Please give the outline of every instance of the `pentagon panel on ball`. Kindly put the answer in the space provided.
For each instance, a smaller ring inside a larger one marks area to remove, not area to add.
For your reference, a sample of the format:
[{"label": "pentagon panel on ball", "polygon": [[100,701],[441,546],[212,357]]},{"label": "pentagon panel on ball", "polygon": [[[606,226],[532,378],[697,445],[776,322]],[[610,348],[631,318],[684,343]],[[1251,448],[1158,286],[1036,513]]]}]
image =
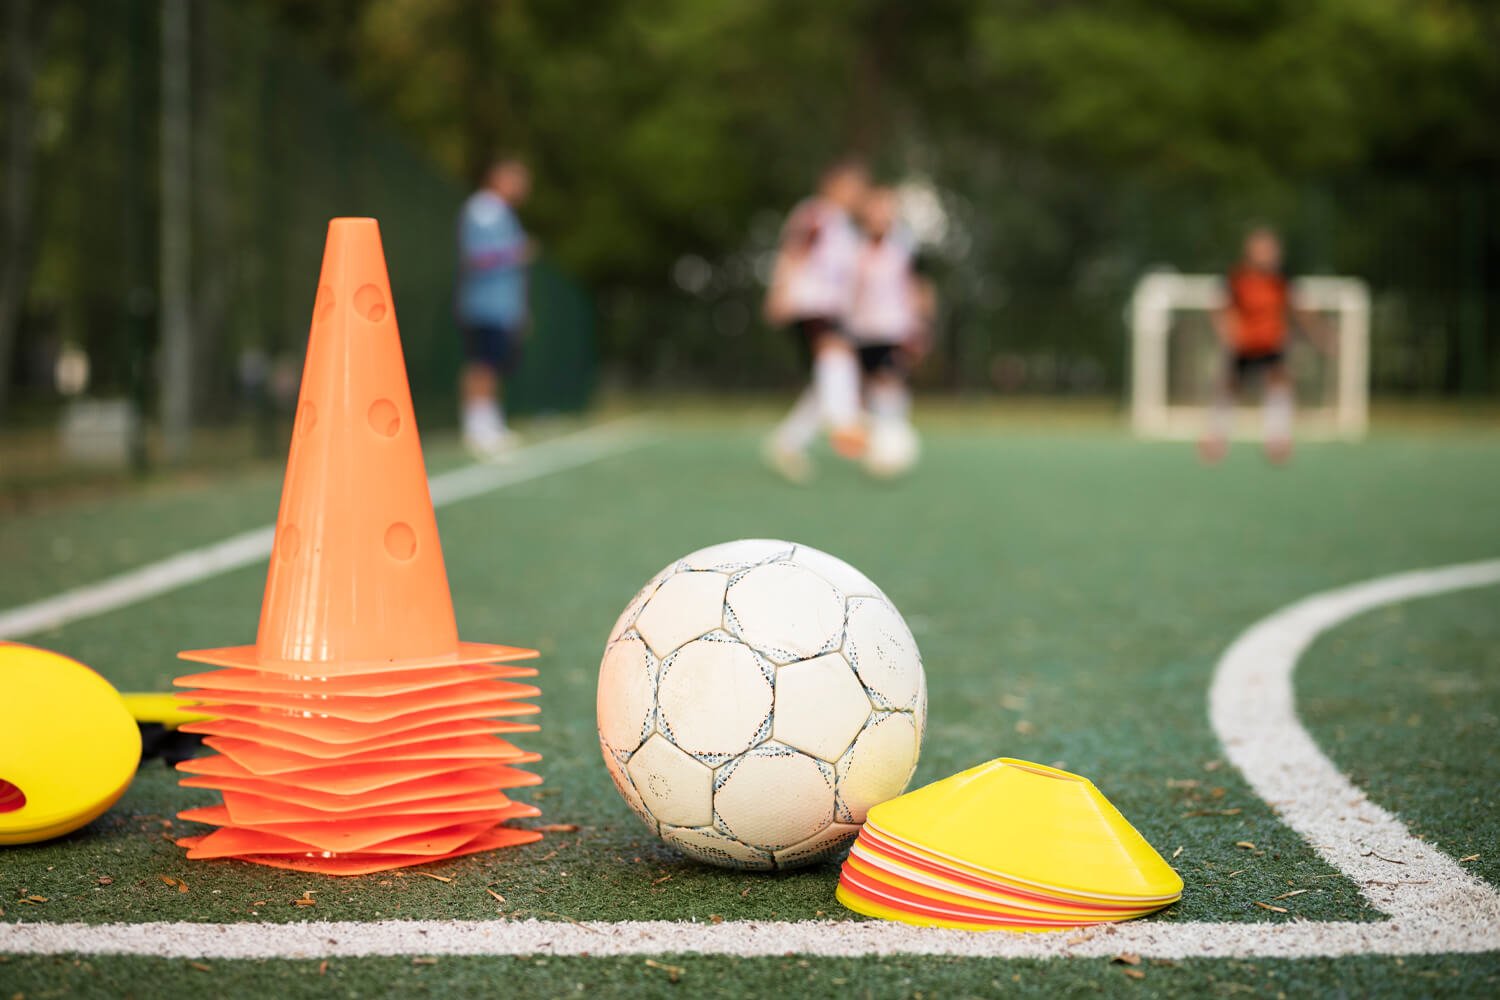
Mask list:
[{"label": "pentagon panel on ball", "polygon": [[643,586],[618,619],[603,652],[598,685],[598,729],[604,761],[621,796],[651,831],[680,852],[705,863],[747,870],[787,869],[829,859],[851,844],[870,808],[903,792],[917,764],[926,708],[924,673],[916,641],[887,595],[864,574],[832,555],[789,541],[754,539],[717,544],[675,560]]}]

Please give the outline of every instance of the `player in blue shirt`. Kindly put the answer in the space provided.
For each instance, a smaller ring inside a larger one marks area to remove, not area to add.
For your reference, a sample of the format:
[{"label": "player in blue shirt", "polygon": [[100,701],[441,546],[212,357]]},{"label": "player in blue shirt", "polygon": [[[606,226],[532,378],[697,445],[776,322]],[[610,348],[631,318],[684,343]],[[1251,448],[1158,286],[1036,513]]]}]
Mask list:
[{"label": "player in blue shirt", "polygon": [[473,452],[488,458],[512,446],[516,438],[507,427],[501,405],[501,379],[516,370],[528,324],[527,271],[533,248],[515,212],[529,195],[531,180],[529,167],[518,158],[508,157],[497,160],[487,172],[484,185],[464,203],[459,222],[459,275],[455,312],[465,340],[466,362],[462,377],[462,417],[464,441]]}]

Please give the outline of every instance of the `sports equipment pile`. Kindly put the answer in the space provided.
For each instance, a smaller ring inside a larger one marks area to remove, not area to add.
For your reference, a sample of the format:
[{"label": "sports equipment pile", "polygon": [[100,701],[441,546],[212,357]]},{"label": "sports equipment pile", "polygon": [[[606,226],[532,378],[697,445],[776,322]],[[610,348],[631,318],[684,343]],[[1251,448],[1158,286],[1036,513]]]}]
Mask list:
[{"label": "sports equipment pile", "polygon": [[503,789],[537,784],[541,779],[514,766],[538,759],[497,736],[536,728],[501,718],[534,714],[536,688],[516,681],[536,671],[501,663],[535,656],[534,650],[459,641],[404,365],[378,227],[373,219],[335,219],[330,224],[257,642],[247,646],[186,652],[183,658],[226,668],[177,680],[212,719],[182,727],[200,734],[218,754],[181,762],[185,785],[221,790],[223,804],[185,811],[179,816],[220,829],[179,840],[193,858],[233,857],[269,866],[340,875],[362,874],[532,842],[542,834],[500,825],[508,820],[539,815],[535,807],[508,799]]}]

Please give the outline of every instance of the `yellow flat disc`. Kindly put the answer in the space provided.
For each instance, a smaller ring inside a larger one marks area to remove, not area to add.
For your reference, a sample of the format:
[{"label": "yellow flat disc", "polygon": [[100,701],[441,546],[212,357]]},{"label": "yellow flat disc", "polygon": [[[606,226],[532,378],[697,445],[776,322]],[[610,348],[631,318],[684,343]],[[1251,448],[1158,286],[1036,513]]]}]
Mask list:
[{"label": "yellow flat disc", "polygon": [[70,833],[102,814],[123,794],[133,777],[141,756],[140,732],[119,694],[105,679],[81,663],[52,652],[14,643],[0,643],[0,689],[5,695],[5,719],[0,722],[0,845],[37,842]]},{"label": "yellow flat disc", "polygon": [[155,723],[173,729],[190,722],[205,721],[213,717],[193,709],[194,703],[172,693],[123,693],[121,697],[132,718],[139,723]]}]

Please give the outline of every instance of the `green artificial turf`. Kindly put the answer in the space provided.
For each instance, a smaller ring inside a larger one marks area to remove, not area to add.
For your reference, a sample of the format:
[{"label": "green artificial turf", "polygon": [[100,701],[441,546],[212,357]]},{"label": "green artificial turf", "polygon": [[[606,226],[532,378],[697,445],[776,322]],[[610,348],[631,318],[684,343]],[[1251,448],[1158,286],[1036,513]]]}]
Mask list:
[{"label": "green artificial turf", "polygon": [[1308,652],[1298,673],[1298,706],[1313,735],[1354,783],[1404,819],[1411,830],[1493,884],[1500,884],[1500,842],[1496,836],[1495,790],[1500,787],[1500,588],[1491,587],[1379,609],[1327,635]]},{"label": "green artificial turf", "polygon": [[224,996],[270,998],[436,996],[556,998],[604,995],[644,1000],[683,998],[795,997],[840,1000],[899,998],[951,1000],[985,997],[1051,998],[1060,996],[1183,997],[1293,997],[1319,995],[1366,998],[1494,996],[1500,988],[1500,961],[1494,956],[1438,956],[1328,960],[1145,960],[1135,967],[1107,960],[1014,960],[907,957],[845,959],[771,958],[739,959],[685,955],[610,958],[504,957],[414,957],[316,961],[192,961],[134,958],[18,957],[0,965],[0,986],[29,1000],[147,997],[209,990]]},{"label": "green artificial turf", "polygon": [[[281,468],[259,462],[238,472],[209,478],[200,472],[178,473],[169,469],[137,482],[127,493],[84,493],[74,500],[40,506],[22,512],[0,511],[0,564],[8,569],[0,575],[0,608],[49,597],[62,588],[91,582],[188,549],[216,542],[236,533],[274,523],[281,486]],[[441,439],[425,456],[430,476],[460,466],[468,459],[454,442]]]},{"label": "green artificial turf", "polygon": [[[147,767],[117,809],[68,839],[0,854],[0,919],[261,921],[532,917],[588,920],[847,917],[833,897],[836,866],[768,876],[719,871],[682,860],[639,826],[608,781],[593,734],[594,674],[610,624],[639,585],[669,560],[708,544],[738,537],[784,537],[834,552],[871,575],[903,610],[924,652],[931,702],[919,784],[1003,754],[1064,766],[1089,776],[1184,875],[1184,900],[1153,919],[1171,921],[1378,920],[1349,881],[1331,870],[1224,763],[1205,714],[1208,683],[1216,658],[1242,629],[1302,595],[1391,572],[1500,555],[1500,437],[1472,434],[1305,446],[1289,468],[1271,469],[1246,447],[1217,469],[1201,469],[1188,446],[1138,443],[1108,431],[1031,432],[945,422],[928,434],[920,475],[886,485],[826,459],[813,488],[785,486],[757,464],[757,430],[734,422],[671,421],[640,450],[452,505],[438,515],[462,635],[541,649],[542,731],[516,741],[543,753],[544,787],[519,793],[543,809],[541,823],[578,825],[531,846],[433,866],[447,883],[407,872],[337,880],[226,862],[188,862],[169,838],[197,829],[172,815],[213,795],[180,789],[160,764]],[[1495,591],[1435,598],[1345,625],[1317,644],[1298,676],[1314,731],[1338,763],[1447,850],[1488,855],[1473,869],[1494,879],[1493,854],[1495,762]],[[130,537],[138,560],[272,521],[277,484],[258,480],[163,491],[11,518],[0,534],[11,569],[1,591],[7,601],[34,600],[130,560],[90,550],[117,533]],[[183,669],[175,650],[252,641],[265,571],[257,566],[29,639],[91,663],[122,688],[163,688]],[[844,977],[878,995],[918,991],[914,970],[931,972],[936,995],[988,992],[989,981],[1046,972],[1045,965],[914,960],[812,964],[821,981]],[[555,960],[545,973],[523,962],[446,960],[431,969],[393,961],[402,976],[528,975],[543,993],[568,992],[575,981],[666,989],[633,960]],[[1376,992],[1392,982],[1429,994],[1481,985],[1495,970],[1490,959],[1260,964],[1330,985],[1325,969],[1346,969]],[[1233,963],[1183,963],[1134,984],[1101,963],[1081,963],[1076,982],[1192,990],[1234,981]],[[90,959],[96,981],[146,984],[165,967],[141,960]],[[245,982],[307,976],[306,964],[213,963]],[[771,961],[753,963],[756,989],[790,988],[797,973]],[[14,960],[33,993],[56,959]],[[1294,887],[1314,890],[1284,900],[1285,915],[1255,906]],[[343,962],[341,974],[377,977],[381,962]],[[1419,643],[1428,681],[1412,670],[1407,643]],[[53,537],[70,537],[72,557],[59,562]],[[687,959],[711,983],[716,960]],[[294,905],[311,889],[316,906]]]}]

